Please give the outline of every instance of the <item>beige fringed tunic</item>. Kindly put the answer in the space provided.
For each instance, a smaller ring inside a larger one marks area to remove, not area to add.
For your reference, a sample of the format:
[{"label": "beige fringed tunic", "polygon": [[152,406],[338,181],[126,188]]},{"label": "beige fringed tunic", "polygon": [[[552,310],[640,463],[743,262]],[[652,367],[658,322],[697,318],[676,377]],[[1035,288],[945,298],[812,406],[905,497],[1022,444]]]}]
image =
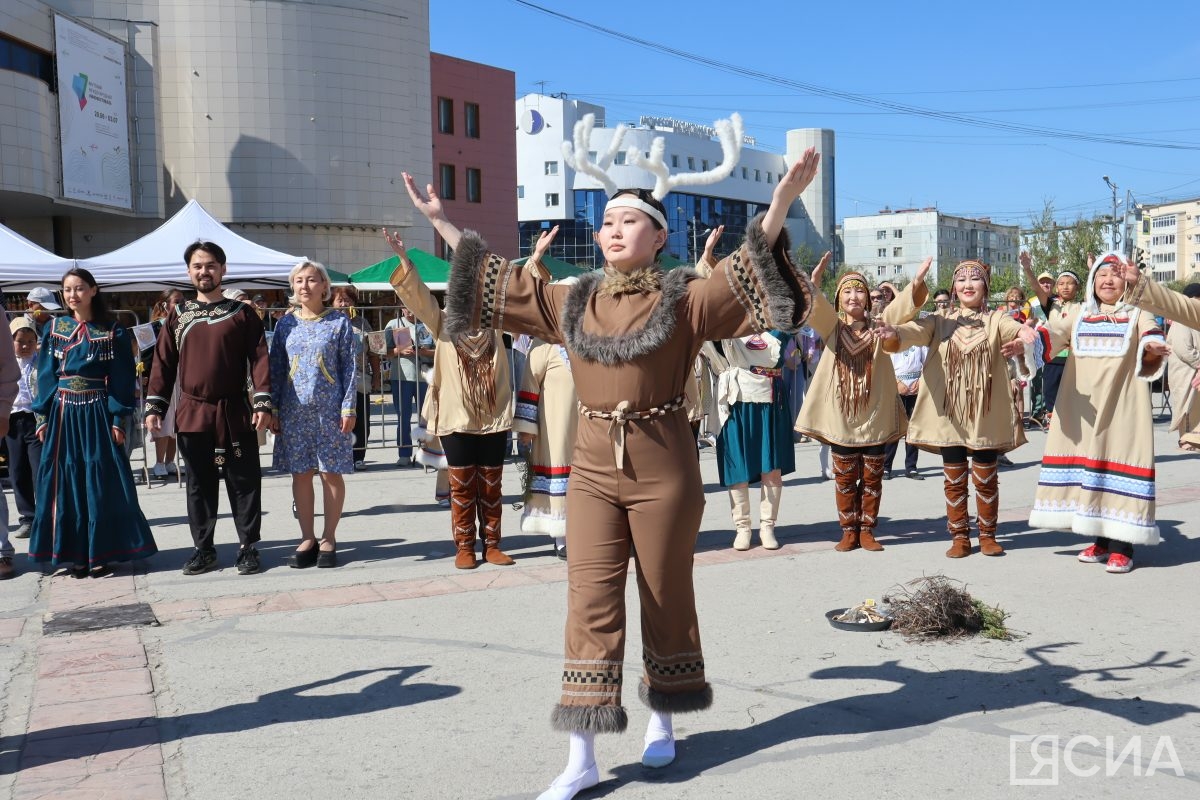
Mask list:
[{"label": "beige fringed tunic", "polygon": [[566,536],[566,494],[571,471],[571,458],[574,450],[579,413],[570,359],[564,347],[536,340],[529,351],[517,398],[513,429],[516,433],[532,433],[535,437],[528,465],[530,472],[521,523],[522,530],[527,533],[542,533],[557,537]]},{"label": "beige fringed tunic", "polygon": [[[979,312],[961,307],[916,319],[920,305],[913,298],[914,284],[910,284],[884,311],[884,321],[897,327],[898,339],[884,342],[884,351],[900,352],[916,344],[929,347],[913,414],[908,424],[906,442],[927,451],[938,452],[944,447],[965,447],[972,451],[985,450],[1010,451],[1026,442],[1010,393],[1007,362],[999,350],[1002,345],[1017,338],[1023,326],[1004,313],[988,311]],[[919,290],[924,294],[928,292],[922,283]]]},{"label": "beige fringed tunic", "polygon": [[907,420],[897,389],[891,358],[867,327],[857,332],[840,319],[830,302],[818,292],[814,294],[814,306],[808,325],[825,341],[825,352],[812,379],[794,429],[825,444],[852,447],[868,447],[895,442],[906,432]]},{"label": "beige fringed tunic", "polygon": [[1166,342],[1172,349],[1168,362],[1168,384],[1171,394],[1173,416],[1171,430],[1178,432],[1178,442],[1181,447],[1200,448],[1200,392],[1190,386],[1200,367],[1200,332],[1180,322],[1174,322],[1167,331]]}]

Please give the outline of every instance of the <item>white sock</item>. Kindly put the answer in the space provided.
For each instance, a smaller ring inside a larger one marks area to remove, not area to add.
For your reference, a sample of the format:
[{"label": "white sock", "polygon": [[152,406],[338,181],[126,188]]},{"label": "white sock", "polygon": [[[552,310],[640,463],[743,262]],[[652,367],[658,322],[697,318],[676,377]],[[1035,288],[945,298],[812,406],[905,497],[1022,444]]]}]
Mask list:
[{"label": "white sock", "polygon": [[578,775],[595,764],[595,752],[594,748],[595,734],[591,732],[582,732],[574,731],[569,734],[569,749],[568,764],[563,773],[571,777]]},{"label": "white sock", "polygon": [[599,781],[598,771],[595,764],[594,743],[595,733],[574,731],[570,733],[568,763],[565,771],[556,778],[548,789],[539,796],[538,800],[570,800],[579,792],[596,785]]},{"label": "white sock", "polygon": [[675,744],[671,713],[667,712],[652,711],[644,739],[645,746],[642,757],[642,764],[648,767],[657,768],[664,767],[673,762],[675,758]]}]

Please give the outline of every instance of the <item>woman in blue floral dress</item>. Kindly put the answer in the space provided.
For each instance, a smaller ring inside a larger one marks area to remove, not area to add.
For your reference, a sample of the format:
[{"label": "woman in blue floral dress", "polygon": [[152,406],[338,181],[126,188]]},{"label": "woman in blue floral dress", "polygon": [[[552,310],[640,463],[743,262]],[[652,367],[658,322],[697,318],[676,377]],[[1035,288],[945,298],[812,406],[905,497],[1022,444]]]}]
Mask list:
[{"label": "woman in blue floral dress", "polygon": [[[292,487],[303,540],[289,560],[290,567],[336,567],[336,531],[346,495],[343,474],[354,471],[352,451],[356,393],[356,340],[350,319],[344,312],[324,306],[332,294],[327,270],[319,263],[305,261],[293,268],[289,277],[295,309],[280,320],[273,335],[270,353],[270,371],[272,398],[278,414],[278,429],[274,453],[274,467],[292,473]],[[323,488],[324,525],[321,543],[316,540],[314,528],[315,496],[312,481],[315,472],[320,472]]]},{"label": "woman in blue floral dress", "polygon": [[31,533],[30,554],[33,561],[58,565],[71,564],[75,577],[106,574],[108,563],[145,558],[157,552],[155,541],[138,503],[129,464],[123,452],[124,436],[121,420],[134,412],[136,378],[130,333],[111,319],[95,280],[86,269],[73,268],[62,279],[64,301],[73,314],[57,318],[45,328],[40,343],[37,366],[37,390],[33,407],[38,423],[37,434],[44,444],[36,482],[36,509]]}]

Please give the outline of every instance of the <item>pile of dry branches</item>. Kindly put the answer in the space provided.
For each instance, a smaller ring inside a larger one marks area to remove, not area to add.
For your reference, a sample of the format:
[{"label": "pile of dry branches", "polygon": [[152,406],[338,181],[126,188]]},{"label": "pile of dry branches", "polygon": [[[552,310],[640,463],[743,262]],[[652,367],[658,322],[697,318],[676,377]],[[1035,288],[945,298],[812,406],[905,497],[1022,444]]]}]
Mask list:
[{"label": "pile of dry branches", "polygon": [[940,574],[919,578],[897,587],[897,592],[883,597],[893,619],[891,630],[912,638],[925,638],[940,637],[955,638],[979,633],[988,638],[1009,639],[1010,634],[1004,625],[1007,613],[973,598],[962,583]]}]

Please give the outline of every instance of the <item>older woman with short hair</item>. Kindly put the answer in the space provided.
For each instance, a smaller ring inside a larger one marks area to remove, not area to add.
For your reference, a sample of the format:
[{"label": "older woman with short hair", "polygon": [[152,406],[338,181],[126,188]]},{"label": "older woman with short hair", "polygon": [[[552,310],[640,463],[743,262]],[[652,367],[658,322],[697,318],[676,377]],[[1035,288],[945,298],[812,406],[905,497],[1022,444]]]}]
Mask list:
[{"label": "older woman with short hair", "polygon": [[[342,311],[324,306],[332,293],[326,268],[318,262],[303,261],[295,266],[288,277],[295,311],[278,321],[269,355],[272,401],[278,412],[278,434],[274,455],[274,466],[293,475],[292,489],[303,540],[287,563],[295,568],[336,566],[336,530],[344,503],[345,493],[343,474],[353,472],[352,437],[355,422],[356,344],[350,319]],[[312,478],[319,471],[323,487],[324,526],[321,543],[317,542],[314,529],[314,494]]]}]

